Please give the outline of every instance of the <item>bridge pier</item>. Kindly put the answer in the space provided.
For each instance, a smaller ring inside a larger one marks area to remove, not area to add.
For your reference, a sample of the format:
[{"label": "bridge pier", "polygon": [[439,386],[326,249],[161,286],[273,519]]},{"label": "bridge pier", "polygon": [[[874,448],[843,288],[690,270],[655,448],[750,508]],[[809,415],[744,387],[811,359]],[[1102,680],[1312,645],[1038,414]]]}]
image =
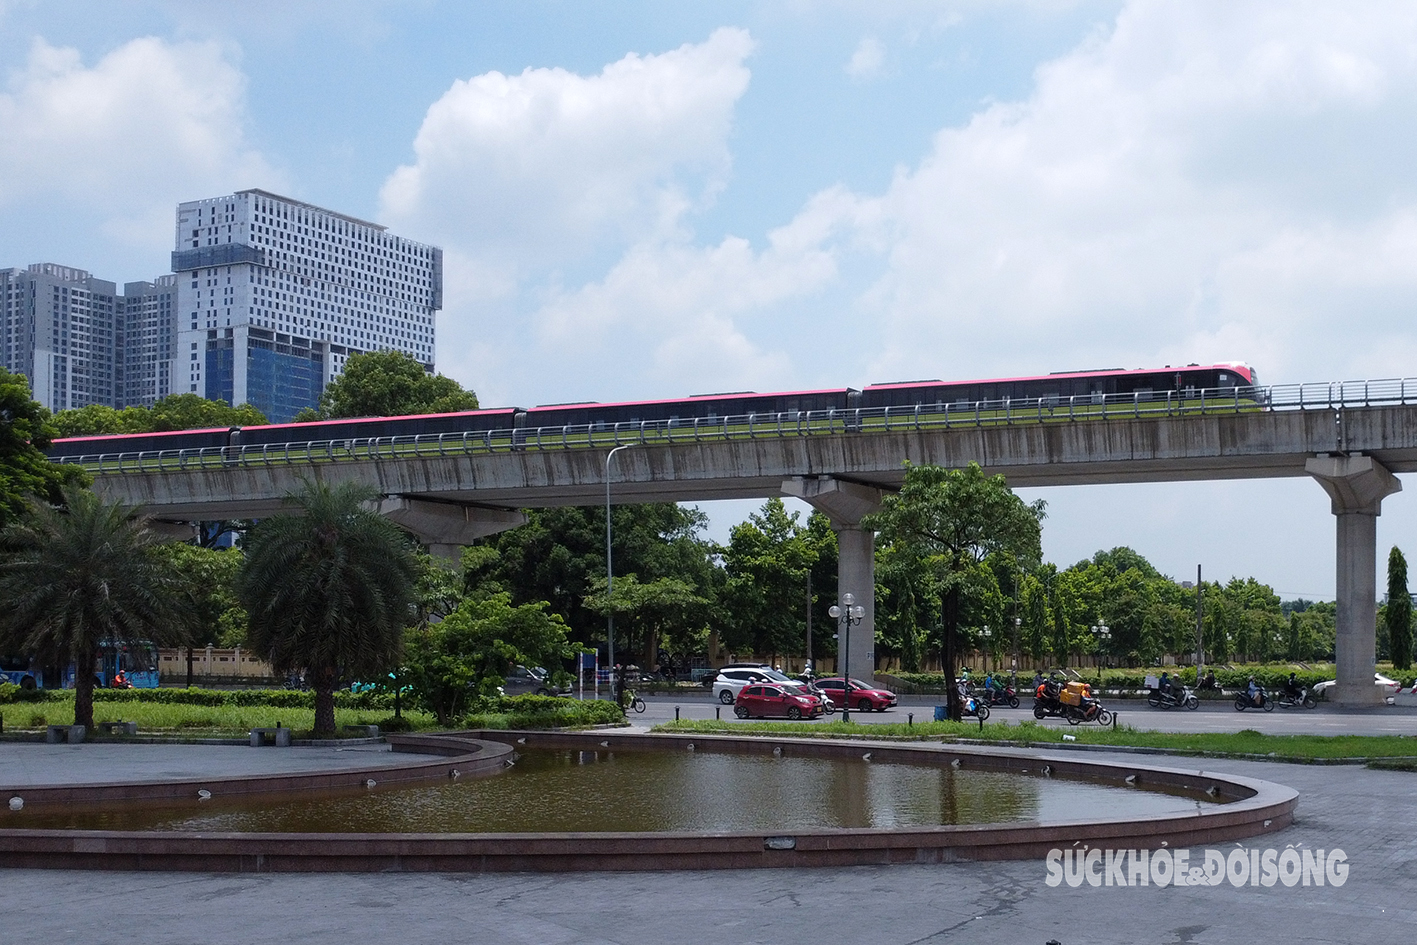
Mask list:
[{"label": "bridge pier", "polygon": [[456,561],[460,558],[461,548],[479,538],[520,526],[528,520],[524,513],[512,510],[430,501],[400,496],[391,496],[380,500],[378,511],[428,546],[431,554]]},{"label": "bridge pier", "polygon": [[829,477],[795,477],[783,482],[781,492],[801,499],[828,516],[838,539],[838,594],[852,593],[865,610],[863,620],[850,628],[849,665],[846,669],[850,676],[868,680],[874,680],[875,658],[874,610],[875,596],[874,567],[874,531],[862,528],[859,521],[866,515],[880,509],[883,490]]},{"label": "bridge pier", "polygon": [[1336,581],[1337,603],[1336,663],[1337,701],[1344,705],[1371,705],[1380,703],[1384,695],[1374,685],[1376,609],[1376,519],[1381,513],[1382,499],[1401,490],[1401,484],[1387,469],[1368,455],[1324,455],[1306,460],[1305,469],[1330,496],[1337,529]]}]

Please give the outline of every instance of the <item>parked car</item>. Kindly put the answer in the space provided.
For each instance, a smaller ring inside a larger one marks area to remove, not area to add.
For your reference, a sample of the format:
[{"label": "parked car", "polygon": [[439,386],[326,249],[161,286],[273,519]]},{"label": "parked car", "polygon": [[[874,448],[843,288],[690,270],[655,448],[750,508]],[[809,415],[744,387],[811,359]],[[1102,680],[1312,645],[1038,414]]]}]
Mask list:
[{"label": "parked car", "polygon": [[741,719],[753,717],[784,717],[790,719],[817,718],[825,714],[825,704],[821,697],[789,686],[759,683],[745,686],[735,699],[735,715]]},{"label": "parked car", "polygon": [[846,689],[845,680],[841,677],[828,677],[815,680],[815,684],[837,706],[854,708],[860,711],[868,711],[873,710],[881,712],[898,704],[897,695],[889,691],[874,687],[856,678],[850,679],[850,690]]},{"label": "parked car", "polygon": [[800,690],[803,684],[768,666],[751,664],[725,667],[720,671],[713,684],[713,695],[724,705],[734,705],[737,696],[745,686],[755,683],[773,683],[789,689]]},{"label": "parked car", "polygon": [[513,696],[529,694],[542,695],[555,695],[564,694],[567,690],[560,689],[551,682],[545,669],[541,667],[526,667],[518,665],[512,668],[508,673],[501,688],[504,695]]},{"label": "parked car", "polygon": [[[1375,685],[1382,689],[1384,696],[1392,697],[1402,688],[1400,683],[1375,671],[1374,678]],[[1336,685],[1336,680],[1328,680],[1316,684],[1311,691],[1315,697],[1329,688]]]}]

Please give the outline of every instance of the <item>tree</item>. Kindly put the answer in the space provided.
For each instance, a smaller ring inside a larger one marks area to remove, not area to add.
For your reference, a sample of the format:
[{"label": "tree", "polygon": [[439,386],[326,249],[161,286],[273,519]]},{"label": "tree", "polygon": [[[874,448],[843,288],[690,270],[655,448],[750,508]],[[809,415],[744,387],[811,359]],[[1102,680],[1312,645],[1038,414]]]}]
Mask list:
[{"label": "tree", "polygon": [[150,407],[129,406],[120,411],[100,404],[58,412],[54,420],[58,435],[64,437],[173,431],[177,430],[256,426],[264,425],[270,422],[259,410],[248,403],[233,408],[223,400],[208,400],[194,393],[180,393],[161,398]]},{"label": "tree", "polygon": [[257,523],[243,544],[246,558],[237,583],[237,594],[249,615],[248,644],[282,674],[303,670],[315,693],[315,731],[334,731],[333,692],[342,675],[352,678],[378,677],[398,664],[405,627],[413,621],[413,593],[419,570],[409,539],[395,526],[365,505],[378,495],[362,483],[327,484],[308,481],[300,492],[285,498],[300,514],[274,516]]},{"label": "tree", "polygon": [[1412,604],[1408,589],[1406,560],[1400,549],[1394,546],[1389,553],[1388,568],[1387,604],[1385,609],[1386,625],[1388,630],[1392,662],[1395,669],[1406,670],[1411,666],[1413,649],[1412,628]]},{"label": "tree", "polygon": [[437,374],[430,374],[420,361],[402,352],[389,350],[355,354],[348,359],[340,376],[326,387],[317,410],[303,410],[295,419],[302,422],[311,420],[460,412],[478,409],[478,400],[474,392],[465,389],[453,379]]},{"label": "tree", "polygon": [[62,492],[63,509],[32,499],[21,518],[0,531],[0,643],[9,651],[35,655],[43,665],[75,664],[75,724],[93,728],[94,670],[103,644],[172,643],[181,640],[188,597],[183,583],[154,551],[156,540],[135,508],[119,503],[106,503],[84,488],[66,487]]},{"label": "tree", "polygon": [[1002,475],[986,476],[976,462],[965,468],[953,470],[935,466],[908,466],[900,493],[885,497],[881,511],[867,517],[862,524],[879,532],[884,542],[900,546],[901,552],[917,559],[923,569],[933,572],[938,582],[942,604],[943,652],[950,717],[958,721],[962,708],[954,685],[962,600],[970,586],[970,573],[991,553],[1006,552],[1031,565],[1041,558],[1041,523],[1046,505],[1041,500],[1029,505],[1012,493]]},{"label": "tree", "polygon": [[[804,652],[806,626],[805,596],[808,572],[816,573],[817,560],[829,554],[834,559],[836,547],[835,536],[829,529],[800,525],[798,513],[788,513],[781,499],[772,498],[757,512],[731,530],[729,544],[722,553],[726,578],[724,643],[732,650],[768,654]],[[827,585],[813,580],[814,591],[827,590]],[[832,627],[829,618],[816,626]]]},{"label": "tree", "polygon": [[193,647],[216,645],[227,647],[246,645],[248,618],[236,595],[236,583],[243,561],[242,553],[234,550],[217,550],[179,542],[170,542],[156,546],[155,553],[184,583],[192,605],[184,612],[182,642],[187,648],[187,685],[193,684]]},{"label": "tree", "polygon": [[507,593],[495,593],[484,597],[468,598],[440,622],[423,624],[407,633],[406,668],[403,676],[411,685],[426,709],[434,713],[442,725],[451,725],[464,713],[472,696],[491,694],[515,665],[537,666],[569,658],[576,649],[567,642],[565,625],[558,615],[547,613],[545,602],[515,606]]},{"label": "tree", "polygon": [[51,463],[43,452],[57,434],[45,409],[31,397],[26,378],[0,367],[0,528],[12,521],[24,511],[27,498],[33,496],[58,505],[66,485],[81,486],[88,484],[88,477],[79,466]]},{"label": "tree", "polygon": [[617,661],[627,662],[618,654],[638,651],[645,667],[657,665],[660,646],[669,641],[671,649],[697,648],[704,641],[683,635],[684,628],[696,627],[702,631],[695,637],[705,637],[708,620],[706,610],[707,601],[696,593],[694,588],[682,580],[664,577],[643,584],[636,575],[632,573],[616,578],[611,595],[606,594],[606,580],[598,577],[593,584],[593,592],[584,603],[587,608],[604,616],[613,612],[621,638],[621,650],[617,650]]},{"label": "tree", "polygon": [[[463,553],[468,590],[507,591],[515,604],[545,601],[566,621],[572,640],[592,647],[605,641],[605,620],[585,604],[605,575],[605,509],[599,506],[528,510],[528,524],[488,538]],[[612,513],[615,577],[632,573],[645,583],[666,577],[682,581],[713,608],[725,576],[711,561],[717,547],[699,537],[707,519],[701,511],[669,503],[615,506]],[[690,640],[705,627],[702,622],[666,630],[672,640]]]}]

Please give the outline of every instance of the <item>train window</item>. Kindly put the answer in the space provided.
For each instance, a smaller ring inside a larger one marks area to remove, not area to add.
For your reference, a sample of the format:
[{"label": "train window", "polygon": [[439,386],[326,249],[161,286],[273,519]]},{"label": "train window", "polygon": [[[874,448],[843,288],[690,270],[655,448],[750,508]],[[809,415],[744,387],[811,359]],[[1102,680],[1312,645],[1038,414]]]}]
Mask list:
[{"label": "train window", "polygon": [[1222,372],[1219,375],[1219,386],[1234,386],[1233,382],[1229,380],[1229,374]]},{"label": "train window", "polygon": [[1153,391],[1151,388],[1138,388],[1134,391],[1137,401],[1148,401],[1152,399]]}]

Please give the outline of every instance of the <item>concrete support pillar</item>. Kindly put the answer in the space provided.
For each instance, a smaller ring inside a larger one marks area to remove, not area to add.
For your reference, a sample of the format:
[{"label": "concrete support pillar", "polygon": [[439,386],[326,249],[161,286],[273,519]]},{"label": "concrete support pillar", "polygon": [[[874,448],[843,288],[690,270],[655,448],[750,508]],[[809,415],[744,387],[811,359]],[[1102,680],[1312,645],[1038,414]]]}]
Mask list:
[{"label": "concrete support pillar", "polygon": [[1329,495],[1337,522],[1336,587],[1337,593],[1336,700],[1343,705],[1371,705],[1381,703],[1383,695],[1374,684],[1377,585],[1376,524],[1383,498],[1401,490],[1401,483],[1371,456],[1329,456],[1314,457],[1306,461],[1306,472],[1315,478]]},{"label": "concrete support pillar", "polygon": [[429,546],[430,553],[456,561],[460,558],[461,548],[477,539],[522,525],[527,521],[525,514],[519,511],[436,502],[399,496],[391,496],[380,501],[378,511]]},{"label": "concrete support pillar", "polygon": [[851,628],[848,648],[838,639],[838,653],[849,649],[849,666],[837,668],[858,679],[873,680],[875,667],[874,598],[874,532],[860,527],[861,518],[880,508],[882,490],[826,477],[816,478],[796,477],[783,483],[782,493],[802,499],[830,518],[839,543],[838,574],[838,594],[852,593],[865,611],[863,619]]}]

